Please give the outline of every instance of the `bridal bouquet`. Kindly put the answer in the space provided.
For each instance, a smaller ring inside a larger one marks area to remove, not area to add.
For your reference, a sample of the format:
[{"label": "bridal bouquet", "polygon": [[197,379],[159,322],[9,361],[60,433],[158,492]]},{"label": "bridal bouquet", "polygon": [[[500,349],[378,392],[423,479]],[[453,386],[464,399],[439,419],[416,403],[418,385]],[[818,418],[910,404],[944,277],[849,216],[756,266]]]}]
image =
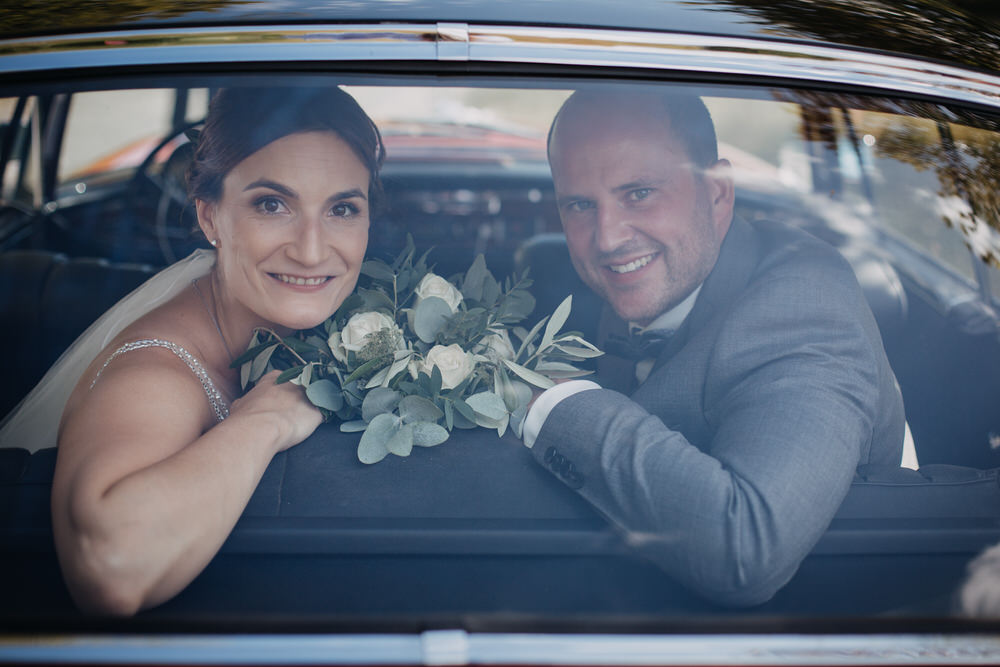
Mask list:
[{"label": "bridal bouquet", "polygon": [[343,432],[362,432],[358,450],[358,460],[372,465],[390,454],[407,457],[414,447],[431,447],[446,441],[452,428],[495,428],[501,437],[509,426],[518,435],[534,387],[552,387],[554,379],[577,377],[589,373],[574,364],[603,353],[575,332],[560,332],[572,308],[570,297],[529,331],[519,325],[534,309],[534,299],[527,289],[532,283],[524,276],[510,276],[501,285],[487,269],[483,256],[478,256],[466,272],[449,280],[433,273],[427,266],[427,253],[416,259],[411,238],[402,252],[391,264],[378,260],[364,261],[357,291],[322,325],[283,337],[268,329],[257,329],[246,352],[233,363],[241,369],[241,381],[245,390],[273,368],[282,371],[277,381],[298,383],[327,419],[336,416]]}]

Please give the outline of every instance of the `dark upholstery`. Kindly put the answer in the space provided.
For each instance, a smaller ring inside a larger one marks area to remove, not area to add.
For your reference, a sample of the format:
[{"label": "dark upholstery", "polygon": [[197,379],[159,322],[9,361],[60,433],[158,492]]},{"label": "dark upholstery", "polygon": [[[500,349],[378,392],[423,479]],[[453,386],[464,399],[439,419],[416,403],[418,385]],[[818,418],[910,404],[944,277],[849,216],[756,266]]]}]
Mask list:
[{"label": "dark upholstery", "polygon": [[573,307],[564,329],[579,331],[591,342],[597,342],[597,325],[601,309],[601,301],[581,280],[572,265],[565,237],[563,233],[547,233],[534,236],[524,242],[517,252],[515,260],[516,271],[530,270],[528,276],[533,282],[531,290],[536,299],[536,307],[531,316],[533,321],[552,314],[556,307],[569,295],[573,295]]},{"label": "dark upholstery", "polygon": [[155,270],[149,265],[117,264],[94,258],[70,258],[65,255],[41,251],[21,250],[0,254],[0,309],[3,325],[0,329],[0,349],[6,350],[7,373],[0,391],[0,414],[7,414],[34,385],[63,351],[83,330],[112,305],[152,275]]}]

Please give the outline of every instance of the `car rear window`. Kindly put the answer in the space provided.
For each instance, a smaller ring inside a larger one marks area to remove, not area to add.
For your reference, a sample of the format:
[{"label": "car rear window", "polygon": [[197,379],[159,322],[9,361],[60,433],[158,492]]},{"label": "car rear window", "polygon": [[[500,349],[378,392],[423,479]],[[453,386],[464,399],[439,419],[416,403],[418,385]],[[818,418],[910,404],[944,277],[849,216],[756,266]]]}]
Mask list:
[{"label": "car rear window", "polygon": [[[366,258],[392,264],[411,243],[439,276],[461,282],[480,254],[500,285],[527,272],[534,309],[519,325],[524,334],[573,295],[564,329],[605,349],[608,312],[574,256],[567,212],[595,205],[585,192],[557,192],[549,162],[550,125],[573,91],[611,99],[654,90],[700,97],[714,120],[719,156],[732,167],[736,218],[755,230],[792,229],[799,240],[783,250],[844,266],[866,312],[839,331],[823,331],[833,348],[855,328],[870,326],[901,391],[909,465],[854,465],[840,486],[845,498],[826,525],[804,527],[811,545],[773,598],[735,607],[694,590],[646,551],[662,535],[616,524],[611,510],[576,491],[572,469],[525,448],[514,433],[496,426],[455,429],[446,442],[366,464],[357,457],[361,435],[335,416],[304,442],[275,457],[218,555],[183,593],[144,615],[173,622],[263,623],[311,620],[432,622],[435,618],[538,619],[550,625],[584,616],[592,623],[678,619],[956,617],[963,612],[956,601],[970,559],[998,539],[997,470],[1000,466],[1000,236],[998,116],[992,111],[876,93],[762,86],[506,76],[487,79],[456,75],[445,83],[423,77],[296,75],[148,77],[141,85],[66,81],[58,93],[69,103],[53,106],[49,81],[42,103],[23,82],[0,97],[6,203],[37,192],[31,215],[16,217],[2,247],[4,347],[12,361],[2,406],[10,413],[72,341],[115,302],[164,267],[209,246],[185,192],[185,173],[212,93],[228,87],[342,85],[380,128],[386,149],[383,207],[373,213]],[[51,544],[50,496],[57,442],[0,442],[0,563],[7,563],[1,617],[76,618]],[[665,384],[676,401],[710,402],[712,392],[732,391],[734,413],[755,391],[764,394],[788,380],[782,369],[759,388],[705,386],[690,362]],[[755,334],[778,349],[803,317],[749,318],[746,329],[713,334],[727,352]],[[696,418],[650,417],[660,427],[685,434],[697,449],[711,449],[709,432],[727,417],[708,409]],[[645,493],[659,482],[655,476],[621,479],[615,502]],[[792,305],[808,313],[837,299],[833,286]],[[742,475],[740,457],[717,451],[716,474]],[[821,427],[838,443],[838,424],[802,420],[810,440]],[[745,359],[716,351],[696,352],[734,369]],[[737,526],[742,537],[769,529],[765,511],[757,524]],[[833,394],[851,406],[870,400],[845,388]],[[619,277],[635,269],[631,255],[607,270]],[[614,476],[622,461],[610,452],[602,459]],[[731,502],[754,504],[756,488]],[[579,367],[595,371],[598,362],[586,358]],[[806,460],[803,475],[820,475]],[[794,286],[794,274],[773,279]],[[750,242],[733,255],[751,256]],[[613,400],[633,401],[623,388]],[[794,425],[800,414],[779,417]]]}]

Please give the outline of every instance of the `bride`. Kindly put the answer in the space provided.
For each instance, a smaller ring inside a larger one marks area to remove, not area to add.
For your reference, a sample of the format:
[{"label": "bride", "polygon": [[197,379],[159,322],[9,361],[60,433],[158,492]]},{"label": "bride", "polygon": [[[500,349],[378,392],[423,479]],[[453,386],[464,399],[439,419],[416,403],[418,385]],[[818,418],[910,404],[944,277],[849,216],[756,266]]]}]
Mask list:
[{"label": "bride", "polygon": [[[226,89],[212,102],[187,181],[200,226],[215,251],[202,251],[164,271],[113,309],[59,363],[49,384],[72,384],[61,371],[80,374],[62,412],[52,496],[53,529],[61,567],[73,599],[85,610],[124,616],[165,601],[181,591],[213,558],[242,512],[273,455],[308,438],[322,418],[296,385],[273,383],[275,372],[241,397],[238,374],[229,364],[248,344],[255,326],[284,331],[315,326],[334,312],[355,287],[367,245],[370,213],[384,151],[377,128],[348,94],[333,86],[313,89]],[[53,398],[41,410],[31,396],[22,410],[51,414]],[[164,302],[150,311],[147,297]]]}]

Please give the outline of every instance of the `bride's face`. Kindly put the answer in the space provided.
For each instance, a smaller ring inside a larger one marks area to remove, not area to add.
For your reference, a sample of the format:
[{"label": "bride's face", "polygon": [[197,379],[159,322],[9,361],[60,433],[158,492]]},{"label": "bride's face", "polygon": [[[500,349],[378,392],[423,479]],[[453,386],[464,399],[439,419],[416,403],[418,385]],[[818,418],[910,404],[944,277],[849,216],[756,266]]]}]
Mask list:
[{"label": "bride's face", "polygon": [[282,327],[297,329],[316,326],[335,311],[356,285],[367,244],[369,224],[369,172],[346,143],[331,132],[302,132],[279,138],[237,164],[224,178],[221,198],[215,202],[197,201],[199,222],[208,239],[217,241],[218,255],[217,273],[221,283],[223,306],[247,309],[257,319]]}]

